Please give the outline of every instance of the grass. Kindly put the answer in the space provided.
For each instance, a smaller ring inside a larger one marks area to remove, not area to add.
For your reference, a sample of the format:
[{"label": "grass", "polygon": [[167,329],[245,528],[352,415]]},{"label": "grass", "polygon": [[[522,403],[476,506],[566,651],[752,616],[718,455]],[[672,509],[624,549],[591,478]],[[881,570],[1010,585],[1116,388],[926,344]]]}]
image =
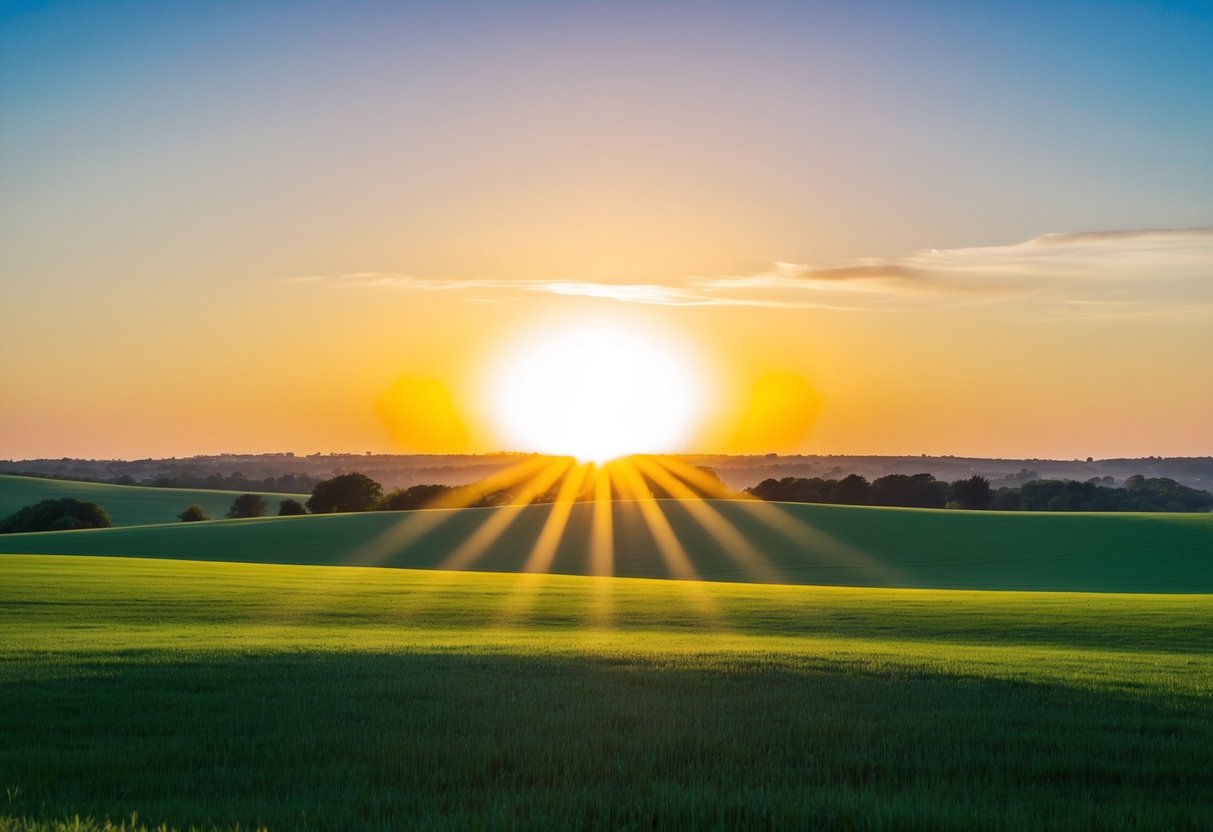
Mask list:
[{"label": "grass", "polygon": [[[699,577],[714,581],[749,581],[828,585],[974,589],[1139,592],[1213,592],[1213,514],[1110,514],[977,512],[711,501],[705,504],[769,561],[769,569],[748,561],[734,540],[722,545],[683,502],[659,501],[661,509]],[[366,565],[430,568],[451,564],[450,557],[486,523],[513,518],[485,553],[460,565],[467,570],[521,572],[552,509],[549,505],[517,508],[274,518],[68,532],[0,536],[0,552],[106,555],[326,565]],[[668,577],[672,573],[636,502],[613,503],[614,574],[627,577]],[[589,574],[593,506],[576,504],[549,570],[563,574]],[[398,536],[428,525],[434,528],[409,540]],[[790,523],[794,535],[779,530]]]},{"label": "grass", "polygon": [[1213,596],[892,590],[16,555],[0,558],[0,796],[0,830],[50,830],[79,814],[96,828],[137,815],[150,828],[390,829],[429,828],[1206,829],[1213,825],[1213,655]]},{"label": "grass", "polygon": [[[552,506],[263,519],[1,536],[0,614],[0,832],[144,832],[155,829],[774,828],[875,829],[1206,829],[1213,821],[1213,515],[1016,514],[709,502],[610,505],[615,578],[592,578],[593,506],[574,505],[547,574],[519,574],[552,516]],[[650,580],[677,573],[652,528],[656,506],[702,581]]]},{"label": "grass", "polygon": [[[197,503],[212,517],[223,517],[237,495],[244,492],[180,489],[118,485],[6,475],[0,475],[0,518],[5,517],[21,508],[43,500],[69,497],[96,502],[107,510],[116,526],[179,522],[177,516],[189,505]],[[272,511],[276,511],[278,501],[287,497],[303,501],[305,497],[298,494],[263,493]]]}]

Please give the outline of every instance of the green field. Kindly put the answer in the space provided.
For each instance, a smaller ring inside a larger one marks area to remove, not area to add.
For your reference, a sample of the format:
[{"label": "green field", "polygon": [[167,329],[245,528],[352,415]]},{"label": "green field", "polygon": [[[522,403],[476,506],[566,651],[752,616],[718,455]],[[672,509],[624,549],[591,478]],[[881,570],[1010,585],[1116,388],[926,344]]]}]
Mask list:
[{"label": "green field", "polygon": [[[11,555],[0,559],[0,774],[1,817],[49,820],[138,816],[151,824],[298,829],[495,828],[1206,829],[1213,825],[1213,597],[859,589]],[[11,829],[42,827],[10,819]]]},{"label": "green field", "polygon": [[[657,501],[570,506],[559,544],[542,534],[563,516],[552,506],[256,519],[0,536],[0,646],[0,831],[102,828],[106,820],[175,829],[588,829],[1208,829],[1213,817],[1213,515],[1021,514],[754,503]],[[130,489],[129,517],[194,492]],[[610,517],[613,578],[595,577],[595,532]],[[688,571],[705,580],[658,580]]]},{"label": "green field", "polygon": [[[223,517],[240,492],[210,490],[175,489],[118,485],[18,476],[0,475],[0,518],[5,517],[23,507],[43,500],[69,497],[99,503],[107,510],[116,526],[178,522],[177,516],[190,504],[200,504],[211,517]],[[303,501],[304,497],[298,494],[262,493],[275,513],[278,501],[287,497]]]},{"label": "green field", "polygon": [[[661,500],[655,504],[670,525],[698,576],[709,580],[894,587],[1151,592],[1213,592],[1213,514],[1077,514],[950,511],[711,501],[695,505]],[[521,508],[379,513],[229,521],[148,527],[0,536],[0,552],[112,555],[231,561],[430,568],[446,564],[474,570],[508,572],[521,571],[552,511],[551,505]],[[612,503],[613,574],[628,577],[667,577],[672,572],[637,503]],[[565,574],[589,574],[593,505],[577,504],[547,571]],[[482,554],[453,556],[482,526],[511,519]],[[723,518],[739,537],[721,543],[695,515],[706,507]],[[738,549],[737,538],[750,545],[759,555]]]}]

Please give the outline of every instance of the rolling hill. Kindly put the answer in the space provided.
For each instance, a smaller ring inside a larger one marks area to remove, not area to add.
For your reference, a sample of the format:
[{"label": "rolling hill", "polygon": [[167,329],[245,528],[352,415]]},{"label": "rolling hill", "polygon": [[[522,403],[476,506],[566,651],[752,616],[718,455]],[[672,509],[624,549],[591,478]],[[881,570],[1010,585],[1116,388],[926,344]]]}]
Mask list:
[{"label": "rolling hill", "polygon": [[[179,522],[176,517],[188,506],[197,502],[211,517],[223,517],[233,501],[241,492],[194,489],[180,489],[119,485],[7,475],[0,475],[0,517],[4,517],[21,508],[43,500],[69,497],[99,503],[107,510],[116,526]],[[277,493],[262,493],[274,512],[279,500],[289,498],[303,501],[307,495]]]},{"label": "rolling hill", "polygon": [[271,518],[0,536],[0,552],[127,556],[177,559],[323,565],[352,565],[503,572],[542,571],[573,575],[598,574],[647,578],[678,577],[722,581],[886,587],[1182,593],[1213,592],[1213,515],[1091,514],[975,512],[716,501],[698,502],[611,503],[612,564],[594,560],[594,505],[573,504],[557,546],[554,536],[539,543],[552,506]]}]

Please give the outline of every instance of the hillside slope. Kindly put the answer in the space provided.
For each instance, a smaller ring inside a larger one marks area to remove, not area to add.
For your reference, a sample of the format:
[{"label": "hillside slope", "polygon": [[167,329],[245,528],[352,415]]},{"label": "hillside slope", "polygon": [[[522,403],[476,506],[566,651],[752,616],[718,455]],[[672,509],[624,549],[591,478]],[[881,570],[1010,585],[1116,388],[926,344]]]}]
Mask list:
[{"label": "hillside slope", "polygon": [[[223,517],[235,497],[243,492],[181,489],[118,485],[6,475],[0,475],[0,517],[4,517],[23,507],[43,500],[67,497],[97,502],[107,510],[116,526],[179,522],[177,516],[189,505],[197,503],[212,517]],[[287,497],[303,501],[307,495],[272,493],[263,493],[272,512],[276,512],[278,501]]]},{"label": "hillside slope", "polygon": [[612,562],[595,561],[593,505],[573,505],[558,545],[546,552],[540,540],[551,506],[273,518],[84,531],[0,536],[0,552],[131,556],[198,560],[455,569],[498,572],[547,571],[563,574],[610,574],[627,577],[680,577],[722,581],[894,587],[1196,593],[1213,592],[1213,515],[994,513],[712,501],[696,504],[664,501],[644,503],[615,502],[611,507]]}]

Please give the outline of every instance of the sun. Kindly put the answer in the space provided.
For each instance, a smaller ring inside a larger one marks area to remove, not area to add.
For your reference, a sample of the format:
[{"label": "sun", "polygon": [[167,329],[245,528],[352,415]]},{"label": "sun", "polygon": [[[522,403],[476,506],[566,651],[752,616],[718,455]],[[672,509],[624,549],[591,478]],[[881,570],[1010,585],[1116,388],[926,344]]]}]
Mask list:
[{"label": "sun", "polygon": [[564,325],[531,335],[500,354],[490,380],[490,406],[498,436],[513,450],[572,456],[582,461],[602,462],[631,454],[668,452],[684,449],[699,419],[703,400],[702,378],[688,351],[659,335],[636,327],[596,323],[585,325]]}]

